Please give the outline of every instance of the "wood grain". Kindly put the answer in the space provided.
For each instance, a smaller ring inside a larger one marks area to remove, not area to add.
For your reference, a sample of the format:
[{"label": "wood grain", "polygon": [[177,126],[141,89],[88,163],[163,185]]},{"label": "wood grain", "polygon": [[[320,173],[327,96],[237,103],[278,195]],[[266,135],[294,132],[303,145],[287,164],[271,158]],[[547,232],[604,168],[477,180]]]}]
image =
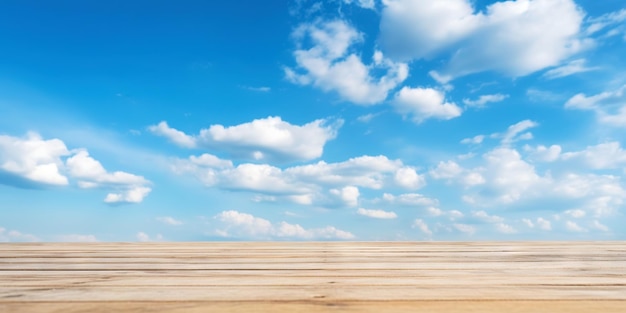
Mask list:
[{"label": "wood grain", "polygon": [[343,312],[626,312],[626,242],[318,242],[314,243],[268,242],[208,242],[201,243],[0,243],[0,312],[316,312],[320,311]]}]

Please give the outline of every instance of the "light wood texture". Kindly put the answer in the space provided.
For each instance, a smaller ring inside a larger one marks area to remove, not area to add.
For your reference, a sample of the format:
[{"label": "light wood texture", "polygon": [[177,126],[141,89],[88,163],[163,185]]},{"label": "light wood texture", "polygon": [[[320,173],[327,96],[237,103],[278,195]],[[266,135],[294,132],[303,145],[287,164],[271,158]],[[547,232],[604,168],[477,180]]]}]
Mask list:
[{"label": "light wood texture", "polygon": [[321,311],[344,312],[626,312],[626,242],[404,242],[242,243],[207,242],[197,243],[0,243],[0,312],[316,312]]}]

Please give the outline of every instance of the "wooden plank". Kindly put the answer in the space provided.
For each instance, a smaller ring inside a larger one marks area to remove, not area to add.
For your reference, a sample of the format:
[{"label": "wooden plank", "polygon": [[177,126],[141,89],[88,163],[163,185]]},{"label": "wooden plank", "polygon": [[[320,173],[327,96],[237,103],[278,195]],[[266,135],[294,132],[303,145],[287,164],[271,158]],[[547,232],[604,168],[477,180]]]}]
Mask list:
[{"label": "wooden plank", "polygon": [[449,243],[379,242],[333,242],[311,243],[271,242],[253,243],[211,242],[207,243],[52,243],[0,244],[0,312],[203,312],[213,310],[224,311],[289,312],[296,311],[445,312],[462,310],[466,312],[533,312],[538,311],[561,312],[626,312],[626,242],[453,242]]}]

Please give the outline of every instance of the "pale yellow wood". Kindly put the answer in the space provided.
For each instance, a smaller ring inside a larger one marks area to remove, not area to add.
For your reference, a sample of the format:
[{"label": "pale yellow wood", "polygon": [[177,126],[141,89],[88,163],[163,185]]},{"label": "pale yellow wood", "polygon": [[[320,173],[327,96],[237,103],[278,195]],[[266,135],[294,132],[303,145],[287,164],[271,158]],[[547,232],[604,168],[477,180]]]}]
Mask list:
[{"label": "pale yellow wood", "polygon": [[206,312],[210,311],[271,312],[357,311],[372,312],[559,312],[626,312],[626,242],[614,242],[338,242],[306,243],[280,242],[242,243],[221,242],[217,243],[0,243],[0,312]]}]

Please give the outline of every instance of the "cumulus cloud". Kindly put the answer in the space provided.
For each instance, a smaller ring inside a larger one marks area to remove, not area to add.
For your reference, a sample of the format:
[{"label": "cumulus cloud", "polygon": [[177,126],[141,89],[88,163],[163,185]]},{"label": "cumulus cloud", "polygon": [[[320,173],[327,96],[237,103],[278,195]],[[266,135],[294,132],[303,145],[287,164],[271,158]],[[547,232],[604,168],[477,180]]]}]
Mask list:
[{"label": "cumulus cloud", "polygon": [[433,119],[448,120],[460,116],[463,110],[453,102],[446,102],[444,93],[435,89],[429,88],[412,88],[404,86],[394,97],[392,103],[398,113],[410,118],[414,122],[419,124],[428,119]]},{"label": "cumulus cloud", "polygon": [[62,140],[58,139],[45,140],[39,135],[35,133],[29,133],[25,138],[21,138],[4,135],[0,136],[0,183],[21,187],[32,188],[44,186],[61,186],[69,184],[69,178],[76,179],[79,188],[100,188],[112,190],[105,198],[106,203],[140,203],[151,190],[148,186],[151,182],[143,177],[121,171],[107,172],[100,162],[91,157],[86,149],[80,149],[68,150]]},{"label": "cumulus cloud", "polygon": [[422,185],[421,175],[415,173],[413,168],[405,167],[400,160],[391,160],[384,156],[363,156],[350,159],[346,161],[334,163],[319,162],[310,164],[290,167],[284,169],[266,164],[243,163],[236,166],[213,156],[202,157],[209,162],[197,162],[201,158],[178,159],[173,162],[173,170],[180,174],[192,174],[208,186],[213,186],[228,190],[260,193],[263,197],[258,199],[265,202],[266,196],[273,196],[272,201],[279,199],[305,205],[314,204],[336,206],[338,199],[344,206],[354,206],[358,205],[359,188],[380,189],[386,186],[394,185],[412,189]]},{"label": "cumulus cloud", "polygon": [[31,234],[28,234],[20,232],[16,230],[9,230],[5,228],[1,227],[0,228],[0,242],[36,242],[40,240],[35,236]]},{"label": "cumulus cloud", "polygon": [[62,141],[58,139],[44,140],[40,135],[30,132],[23,138],[15,137],[4,135],[0,135],[0,183],[21,187],[54,186],[61,186],[70,184],[67,178],[62,172],[64,166],[62,158],[71,154],[70,152]]},{"label": "cumulus cloud", "polygon": [[455,223],[452,226],[458,231],[465,234],[469,235],[473,235],[476,231],[476,228],[473,226],[465,224]]},{"label": "cumulus cloud", "polygon": [[503,203],[510,203],[518,200],[527,192],[535,191],[535,188],[540,187],[546,183],[547,179],[540,176],[536,173],[534,166],[523,160],[521,156],[516,150],[507,148],[497,148],[483,155],[486,162],[486,169],[484,173],[486,183],[484,192],[497,194],[497,200]]},{"label": "cumulus cloud", "polygon": [[597,220],[594,220],[591,227],[594,229],[605,232],[607,232],[611,230],[605,225],[601,223]]},{"label": "cumulus cloud", "polygon": [[76,154],[67,159],[66,164],[70,175],[78,180],[78,186],[82,188],[92,188],[101,187],[114,189],[116,192],[109,193],[105,198],[104,202],[113,204],[124,203],[140,203],[150,192],[152,189],[146,186],[151,183],[143,177],[121,171],[111,172],[106,171],[99,161],[92,158],[86,150],[79,150]]},{"label": "cumulus cloud", "polygon": [[[300,126],[291,124],[278,117],[268,117],[261,119],[256,119],[250,122],[233,126],[213,125],[206,129],[202,129],[197,136],[189,136],[179,131],[168,127],[166,123],[162,122],[155,126],[149,127],[154,133],[168,138],[173,142],[183,147],[195,147],[228,152],[234,157],[246,159],[272,161],[301,161],[314,159],[321,156],[326,142],[335,138],[338,130],[343,123],[343,119],[333,121],[321,119]],[[170,130],[155,132],[153,129],[160,129],[163,125]]]},{"label": "cumulus cloud", "polygon": [[509,97],[508,95],[500,94],[490,94],[486,95],[481,95],[478,99],[474,100],[467,99],[463,99],[463,103],[466,105],[470,107],[481,108],[485,107],[488,103],[493,103],[500,102],[508,98]]},{"label": "cumulus cloud", "polygon": [[[572,0],[532,0],[497,2],[490,5],[482,12],[476,12],[470,0],[451,0],[446,2],[423,0],[385,0],[381,20],[379,39],[385,52],[395,58],[406,60],[449,56],[449,61],[438,76],[450,79],[473,73],[490,70],[497,71],[513,77],[523,76],[556,65],[590,45],[590,40],[582,38],[581,29],[584,13]],[[558,11],[558,19],[554,14]]]},{"label": "cumulus cloud", "polygon": [[536,147],[532,147],[528,145],[524,145],[524,150],[529,153],[530,159],[541,162],[553,162],[559,159],[561,155],[562,148],[558,145],[552,145],[548,147],[541,145]]},{"label": "cumulus cloud", "polygon": [[482,169],[476,170],[468,170],[463,168],[457,163],[453,161],[440,161],[437,166],[428,173],[435,179],[441,180],[441,179],[445,180],[449,183],[453,182],[457,182],[461,184],[466,187],[472,187],[470,186],[480,185],[485,183],[485,179],[479,171],[482,171]]},{"label": "cumulus cloud", "polygon": [[149,126],[148,129],[151,132],[157,135],[165,137],[172,142],[182,147],[191,148],[196,147],[196,138],[190,136],[179,130],[169,127],[166,121],[162,121],[156,125]]},{"label": "cumulus cloud", "polygon": [[539,217],[536,221],[539,228],[543,229],[541,230],[546,230],[548,231],[552,229],[552,227],[551,222],[543,218]]},{"label": "cumulus cloud", "polygon": [[[376,50],[372,58],[372,63],[368,65],[364,64],[360,56],[351,52],[351,47],[363,40],[363,35],[344,21],[340,20],[332,21],[317,21],[313,23],[300,25],[292,34],[298,47],[293,53],[297,66],[296,68],[285,68],[286,79],[294,83],[304,85],[312,85],[326,92],[335,92],[343,99],[361,105],[371,105],[379,103],[386,99],[389,91],[393,89],[406,79],[408,75],[408,65],[404,63],[396,63],[383,56],[382,52]],[[384,71],[383,75],[375,78],[374,71]],[[311,47],[303,47],[306,42],[311,42]]]},{"label": "cumulus cloud", "polygon": [[426,235],[431,236],[433,233],[430,229],[427,223],[421,219],[415,219],[412,225],[413,228],[418,228],[422,233]]},{"label": "cumulus cloud", "polygon": [[285,222],[275,224],[265,219],[253,216],[253,215],[232,210],[220,212],[215,218],[220,224],[220,228],[216,230],[217,234],[223,237],[260,240],[283,239],[316,240],[322,239],[327,240],[346,240],[353,239],[356,237],[349,232],[338,229],[332,226],[328,226],[324,228],[306,229],[297,224],[292,224]]},{"label": "cumulus cloud", "polygon": [[570,109],[585,110],[594,112],[599,122],[605,125],[608,125],[616,127],[626,127],[626,85],[614,91],[606,91],[596,95],[590,96],[580,93],[569,99],[565,104],[565,108]]},{"label": "cumulus cloud", "polygon": [[436,199],[427,197],[421,194],[413,193],[408,193],[397,195],[393,195],[388,193],[384,193],[382,199],[384,201],[390,204],[398,205],[403,206],[438,206],[440,202]]},{"label": "cumulus cloud", "polygon": [[376,210],[360,208],[356,211],[359,215],[366,216],[371,218],[382,219],[393,219],[397,218],[397,214],[396,213],[392,211]]},{"label": "cumulus cloud", "polygon": [[341,200],[346,206],[353,207],[358,205],[358,199],[360,194],[358,188],[354,186],[347,186],[341,189],[332,189],[331,188],[330,193],[340,198]]},{"label": "cumulus cloud", "polygon": [[424,175],[418,174],[414,168],[404,167],[397,170],[395,174],[394,179],[397,185],[404,188],[409,189],[418,189],[424,186],[426,183]]},{"label": "cumulus cloud", "polygon": [[504,223],[498,223],[494,226],[496,226],[496,230],[500,233],[507,234],[513,234],[517,233],[517,230],[515,228],[508,224]]},{"label": "cumulus cloud", "polygon": [[502,217],[494,215],[490,215],[486,212],[481,210],[482,211],[478,211],[472,212],[472,216],[479,219],[480,220],[489,223],[501,223],[505,220]]},{"label": "cumulus cloud", "polygon": [[566,221],[565,224],[566,229],[571,232],[579,232],[579,233],[583,232],[587,232],[587,230],[576,223],[572,221]]},{"label": "cumulus cloud", "polygon": [[626,167],[626,151],[621,146],[619,142],[612,142],[604,143],[593,146],[589,146],[584,150],[581,151],[562,153],[562,160],[569,160],[578,161],[593,169],[612,169]]},{"label": "cumulus cloud", "polygon": [[144,232],[138,232],[136,235],[136,240],[140,242],[148,242],[159,241],[163,241],[163,237],[161,234],[157,234],[154,238]]}]

